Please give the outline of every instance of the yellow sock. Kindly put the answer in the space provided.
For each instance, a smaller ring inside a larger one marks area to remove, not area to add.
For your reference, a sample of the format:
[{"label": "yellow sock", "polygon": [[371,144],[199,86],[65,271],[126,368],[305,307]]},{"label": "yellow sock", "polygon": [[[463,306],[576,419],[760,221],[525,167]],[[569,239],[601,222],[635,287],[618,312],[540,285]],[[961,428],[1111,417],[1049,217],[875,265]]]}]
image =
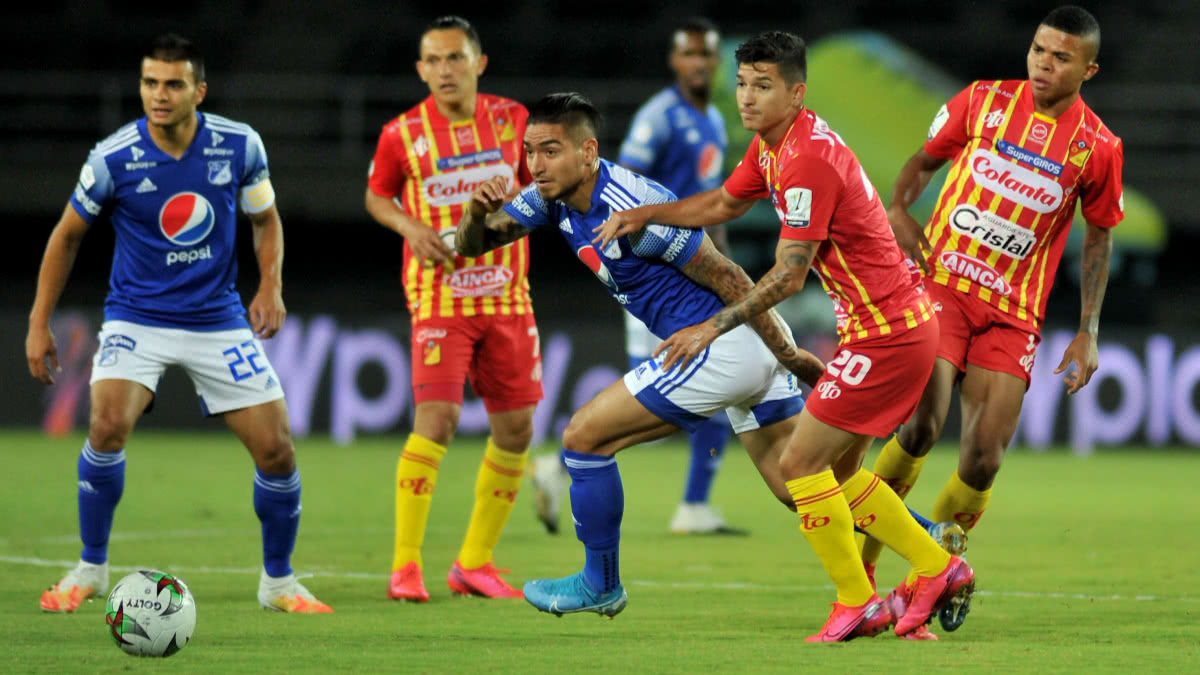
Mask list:
[{"label": "yellow sock", "polygon": [[927,533],[913,518],[895,492],[875,474],[861,468],[857,473],[841,485],[855,523],[859,527],[894,550],[911,563],[917,573],[926,576],[936,575],[944,569],[949,561],[949,554],[934,542]]},{"label": "yellow sock", "polygon": [[481,464],[475,487],[475,503],[465,539],[458,557],[459,564],[465,569],[473,569],[492,561],[494,549],[511,513],[523,475],[529,452],[510,452],[495,445],[493,439],[489,436],[484,458]]},{"label": "yellow sock", "polygon": [[[899,443],[897,435],[893,435],[883,447],[873,469],[874,473],[890,486],[901,499],[906,498],[922,469],[926,456],[914,457],[908,454]],[[878,560],[884,545],[875,539],[858,534],[863,562],[874,565]]]},{"label": "yellow sock", "polygon": [[818,557],[837,588],[838,602],[848,606],[859,606],[867,602],[874,593],[863,569],[853,537],[853,518],[832,471],[827,470],[820,473],[788,481],[786,485],[796,504],[801,521],[801,531]]},{"label": "yellow sock", "polygon": [[410,562],[422,563],[420,550],[424,537],[439,466],[447,448],[413,432],[408,438],[398,462],[396,480],[395,541],[393,571],[399,570]]},{"label": "yellow sock", "polygon": [[936,500],[931,516],[936,521],[953,521],[959,523],[964,529],[969,530],[975,526],[990,502],[991,488],[983,491],[979,491],[965,484],[956,471],[949,479]]}]

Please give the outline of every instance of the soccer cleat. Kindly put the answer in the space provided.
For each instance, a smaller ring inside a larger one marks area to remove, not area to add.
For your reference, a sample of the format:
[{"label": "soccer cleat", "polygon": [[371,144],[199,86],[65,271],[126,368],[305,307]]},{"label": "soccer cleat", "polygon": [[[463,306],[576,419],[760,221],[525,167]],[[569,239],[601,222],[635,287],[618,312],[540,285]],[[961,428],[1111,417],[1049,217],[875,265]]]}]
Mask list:
[{"label": "soccer cleat", "polygon": [[583,612],[593,612],[612,619],[627,606],[628,597],[623,585],[619,584],[612,590],[607,593],[598,594],[589,589],[581,572],[570,576],[556,579],[537,579],[527,582],[523,588],[523,595],[528,602],[539,610],[560,617],[564,614]]},{"label": "soccer cleat", "polygon": [[490,563],[471,569],[464,569],[456,559],[447,575],[447,584],[454,593],[462,595],[471,595],[492,598],[518,598],[523,597],[521,592],[511,586],[500,577],[501,572],[507,574],[510,570],[499,570]]},{"label": "soccer cleat", "polygon": [[534,492],[534,502],[537,516],[549,534],[557,534],[560,508],[563,493],[567,485],[568,476],[558,454],[541,455],[535,458],[531,470],[532,484]]},{"label": "soccer cleat", "polygon": [[107,562],[100,564],[89,563],[81,560],[73,569],[67,572],[59,582],[42,593],[39,604],[44,611],[66,613],[75,611],[83,601],[90,597],[106,594],[109,583],[109,567]]},{"label": "soccer cleat", "polygon": [[815,643],[822,642],[845,642],[860,637],[872,637],[886,630],[893,623],[894,618],[888,605],[875,594],[863,605],[852,607],[836,602],[832,604],[833,610],[820,632],[806,638],[805,642]]},{"label": "soccer cleat", "polygon": [[897,590],[903,593],[906,606],[905,614],[896,620],[895,633],[902,636],[919,626],[927,624],[933,615],[949,602],[969,606],[970,597],[974,590],[975,582],[974,572],[966,562],[956,556],[952,556],[945,569],[935,576],[918,576],[915,582],[911,585],[902,584]]},{"label": "soccer cleat", "polygon": [[330,613],[334,611],[331,607],[315,598],[307,588],[297,580],[294,574],[290,574],[285,577],[275,578],[269,577],[264,569],[260,576],[260,584],[258,592],[258,600],[263,607],[270,610],[291,613],[307,614]]},{"label": "soccer cleat", "polygon": [[729,526],[723,519],[717,509],[706,503],[685,503],[679,504],[669,527],[671,532],[677,534],[723,535],[742,536],[750,535],[748,530]]},{"label": "soccer cleat", "polygon": [[388,589],[388,597],[392,599],[412,601],[421,603],[428,602],[430,597],[424,585],[420,568],[416,561],[411,561],[399,570],[394,571],[391,576]]},{"label": "soccer cleat", "polygon": [[[897,621],[904,616],[907,610],[907,594],[904,582],[890,593],[885,601]],[[923,624],[900,637],[907,640],[922,641],[938,641],[937,635],[931,632],[926,625]]]}]

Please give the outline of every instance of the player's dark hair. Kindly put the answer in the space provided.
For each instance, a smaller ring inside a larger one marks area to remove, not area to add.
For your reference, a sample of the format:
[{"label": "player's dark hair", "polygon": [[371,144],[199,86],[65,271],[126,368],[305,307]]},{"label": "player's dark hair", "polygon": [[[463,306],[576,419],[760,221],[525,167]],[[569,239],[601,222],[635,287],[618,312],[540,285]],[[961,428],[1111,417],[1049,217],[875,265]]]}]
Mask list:
[{"label": "player's dark hair", "polygon": [[709,32],[720,33],[719,29],[713,21],[704,17],[697,16],[693,16],[687,18],[676,24],[675,28],[672,35],[679,32],[707,34]]},{"label": "player's dark hair", "polygon": [[529,107],[528,125],[541,124],[561,124],[576,142],[599,136],[603,125],[603,117],[591,101],[578,92],[561,92],[547,95]]},{"label": "player's dark hair", "polygon": [[153,40],[142,57],[167,62],[187,61],[191,63],[194,75],[195,83],[198,84],[205,81],[205,71],[204,58],[194,43],[174,33],[164,33]]},{"label": "player's dark hair", "polygon": [[479,34],[475,27],[465,18],[455,15],[446,15],[437,18],[428,24],[422,33],[422,37],[431,31],[436,30],[449,30],[456,29],[462,31],[475,48],[478,53],[482,54],[482,46]]},{"label": "player's dark hair", "polygon": [[1049,27],[1077,37],[1094,40],[1095,44],[1095,51],[1092,55],[1092,61],[1098,56],[1100,41],[1100,26],[1095,17],[1089,11],[1077,6],[1069,5],[1059,7],[1053,10],[1041,21],[1041,25]]},{"label": "player's dark hair", "polygon": [[766,31],[756,35],[738,46],[735,55],[738,64],[751,64],[760,62],[777,64],[785,83],[790,86],[798,82],[805,82],[807,73],[806,48],[804,40],[798,36],[784,31]]}]

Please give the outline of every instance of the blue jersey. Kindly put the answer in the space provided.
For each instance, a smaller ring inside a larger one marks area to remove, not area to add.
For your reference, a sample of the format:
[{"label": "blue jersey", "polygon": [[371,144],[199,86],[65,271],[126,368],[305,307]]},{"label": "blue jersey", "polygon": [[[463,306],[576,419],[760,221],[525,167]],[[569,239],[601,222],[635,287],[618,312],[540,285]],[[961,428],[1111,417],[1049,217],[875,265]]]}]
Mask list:
[{"label": "blue jersey", "polygon": [[727,144],[724,122],[718,110],[710,104],[703,113],[686,101],[676,85],[661,91],[649,100],[637,111],[627,136],[622,144],[618,161],[625,166],[631,167],[667,187],[681,198],[720,187],[722,183],[722,166]]},{"label": "blue jersey", "polygon": [[115,248],[105,309],[105,320],[124,320],[148,325],[210,331],[246,327],[245,312],[236,289],[236,209],[258,214],[274,204],[264,147],[258,134],[250,126],[210,114],[199,114],[196,138],[178,161],[160,150],[148,134],[145,117],[127,125],[94,147],[84,165],[70,203],[89,225],[107,213],[115,231]]},{"label": "blue jersey", "polygon": [[559,201],[545,202],[532,182],[504,207],[505,211],[523,226],[531,228],[556,227],[576,254],[608,288],[610,292],[628,311],[639,319],[661,340],[682,328],[703,322],[725,306],[711,290],[695,283],[680,271],[695,254],[703,241],[704,231],[653,224],[633,235],[618,238],[602,251],[591,241],[595,236],[593,229],[606,220],[612,212],[675,200],[675,195],[661,185],[602,158],[590,206],[586,214],[575,211]]}]

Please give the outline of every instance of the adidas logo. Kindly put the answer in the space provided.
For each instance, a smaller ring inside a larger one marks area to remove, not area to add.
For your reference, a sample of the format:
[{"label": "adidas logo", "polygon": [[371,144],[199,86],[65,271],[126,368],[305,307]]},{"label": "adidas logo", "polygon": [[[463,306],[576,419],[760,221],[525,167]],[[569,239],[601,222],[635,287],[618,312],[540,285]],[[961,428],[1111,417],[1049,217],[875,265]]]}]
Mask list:
[{"label": "adidas logo", "polygon": [[222,144],[224,140],[223,136],[215,131],[212,131],[212,146],[216,146]]},{"label": "adidas logo", "polygon": [[91,494],[98,494],[98,491],[91,485],[89,481],[83,480],[78,481],[78,486],[80,490],[86,493]]},{"label": "adidas logo", "polygon": [[278,384],[275,378],[269,375],[265,385],[264,390],[269,390],[279,385]]},{"label": "adidas logo", "polygon": [[560,222],[559,226],[561,230],[569,234],[573,233],[573,229],[570,223],[569,219],[565,218]]},{"label": "adidas logo", "polygon": [[146,152],[135,145],[131,147],[131,154],[134,161],[138,161]]},{"label": "adidas logo", "polygon": [[138,185],[136,189],[136,193],[146,193],[158,190],[156,186],[148,177],[142,180]]}]

